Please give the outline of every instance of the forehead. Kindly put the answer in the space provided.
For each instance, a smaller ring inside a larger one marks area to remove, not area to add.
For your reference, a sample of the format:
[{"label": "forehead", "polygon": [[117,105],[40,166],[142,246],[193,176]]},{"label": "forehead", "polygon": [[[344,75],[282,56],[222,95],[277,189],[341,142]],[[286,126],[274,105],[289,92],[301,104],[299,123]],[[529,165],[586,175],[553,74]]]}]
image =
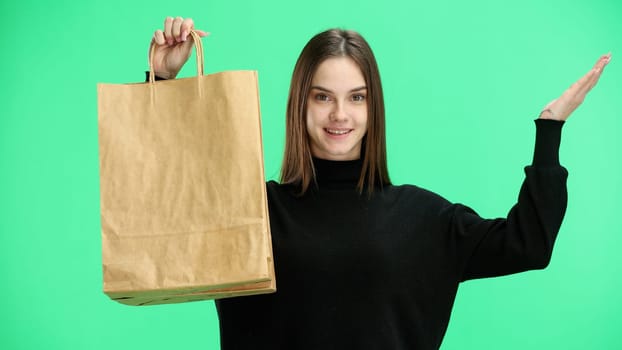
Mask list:
[{"label": "forehead", "polygon": [[357,87],[365,86],[365,80],[360,68],[356,62],[352,58],[345,56],[341,57],[335,57],[329,58],[321,62],[313,76],[312,83],[313,86],[319,86],[334,91],[349,91],[353,88]]}]

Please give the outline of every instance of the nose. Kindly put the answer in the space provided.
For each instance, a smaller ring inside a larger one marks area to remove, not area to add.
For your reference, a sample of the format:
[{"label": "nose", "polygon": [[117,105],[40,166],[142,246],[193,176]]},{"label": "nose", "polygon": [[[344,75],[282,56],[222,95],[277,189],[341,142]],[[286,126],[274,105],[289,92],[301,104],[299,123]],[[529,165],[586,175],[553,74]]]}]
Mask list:
[{"label": "nose", "polygon": [[344,103],[336,103],[335,102],[334,107],[329,116],[331,122],[342,122],[347,120],[348,119],[348,115],[344,107]]}]

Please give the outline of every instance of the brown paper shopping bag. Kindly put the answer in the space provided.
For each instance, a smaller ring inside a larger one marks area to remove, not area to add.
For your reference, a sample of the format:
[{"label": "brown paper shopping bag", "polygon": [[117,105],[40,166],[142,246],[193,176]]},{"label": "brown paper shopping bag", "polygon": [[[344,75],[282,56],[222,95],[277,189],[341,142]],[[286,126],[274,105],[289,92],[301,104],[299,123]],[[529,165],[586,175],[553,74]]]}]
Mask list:
[{"label": "brown paper shopping bag", "polygon": [[154,82],[152,59],[153,47],[150,51],[150,82],[141,84],[98,84],[98,103],[103,282],[104,292],[114,300],[131,305],[160,304],[274,292],[275,280],[267,208],[261,137],[257,75],[255,71],[234,71],[203,75],[203,52],[200,38],[193,32],[196,48],[198,77]]}]

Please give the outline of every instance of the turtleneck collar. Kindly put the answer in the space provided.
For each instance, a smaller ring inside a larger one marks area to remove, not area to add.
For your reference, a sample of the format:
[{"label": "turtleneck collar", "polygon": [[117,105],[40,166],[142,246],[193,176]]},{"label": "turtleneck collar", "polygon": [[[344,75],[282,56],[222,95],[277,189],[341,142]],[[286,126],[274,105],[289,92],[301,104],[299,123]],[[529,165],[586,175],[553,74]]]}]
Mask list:
[{"label": "turtleneck collar", "polygon": [[346,161],[337,161],[321,159],[313,157],[317,185],[321,188],[328,187],[353,188],[357,186],[362,170],[363,160],[361,159]]}]

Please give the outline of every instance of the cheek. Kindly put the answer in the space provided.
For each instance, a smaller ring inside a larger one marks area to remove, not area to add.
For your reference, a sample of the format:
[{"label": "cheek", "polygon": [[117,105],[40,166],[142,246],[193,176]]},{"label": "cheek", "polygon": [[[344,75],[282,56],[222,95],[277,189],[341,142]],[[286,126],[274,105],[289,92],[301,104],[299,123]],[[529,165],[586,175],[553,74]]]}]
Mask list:
[{"label": "cheek", "polygon": [[305,120],[308,132],[309,131],[314,127],[314,126],[318,124],[320,114],[318,108],[316,108],[309,106],[307,108]]},{"label": "cheek", "polygon": [[360,112],[357,119],[360,126],[364,127],[367,131],[368,125],[368,111],[367,107],[364,107]]},{"label": "cheek", "polygon": [[307,111],[305,118],[305,131],[307,135],[308,142],[312,144],[314,144],[316,139],[317,139],[316,123],[314,119],[314,115],[312,111],[308,108]]},{"label": "cheek", "polygon": [[313,123],[312,119],[313,119],[312,115],[314,114],[312,112],[308,107],[304,118],[307,132],[309,133],[312,127]]},{"label": "cheek", "polygon": [[310,120],[307,113],[306,126],[305,130],[308,136],[312,137],[312,122]]}]

